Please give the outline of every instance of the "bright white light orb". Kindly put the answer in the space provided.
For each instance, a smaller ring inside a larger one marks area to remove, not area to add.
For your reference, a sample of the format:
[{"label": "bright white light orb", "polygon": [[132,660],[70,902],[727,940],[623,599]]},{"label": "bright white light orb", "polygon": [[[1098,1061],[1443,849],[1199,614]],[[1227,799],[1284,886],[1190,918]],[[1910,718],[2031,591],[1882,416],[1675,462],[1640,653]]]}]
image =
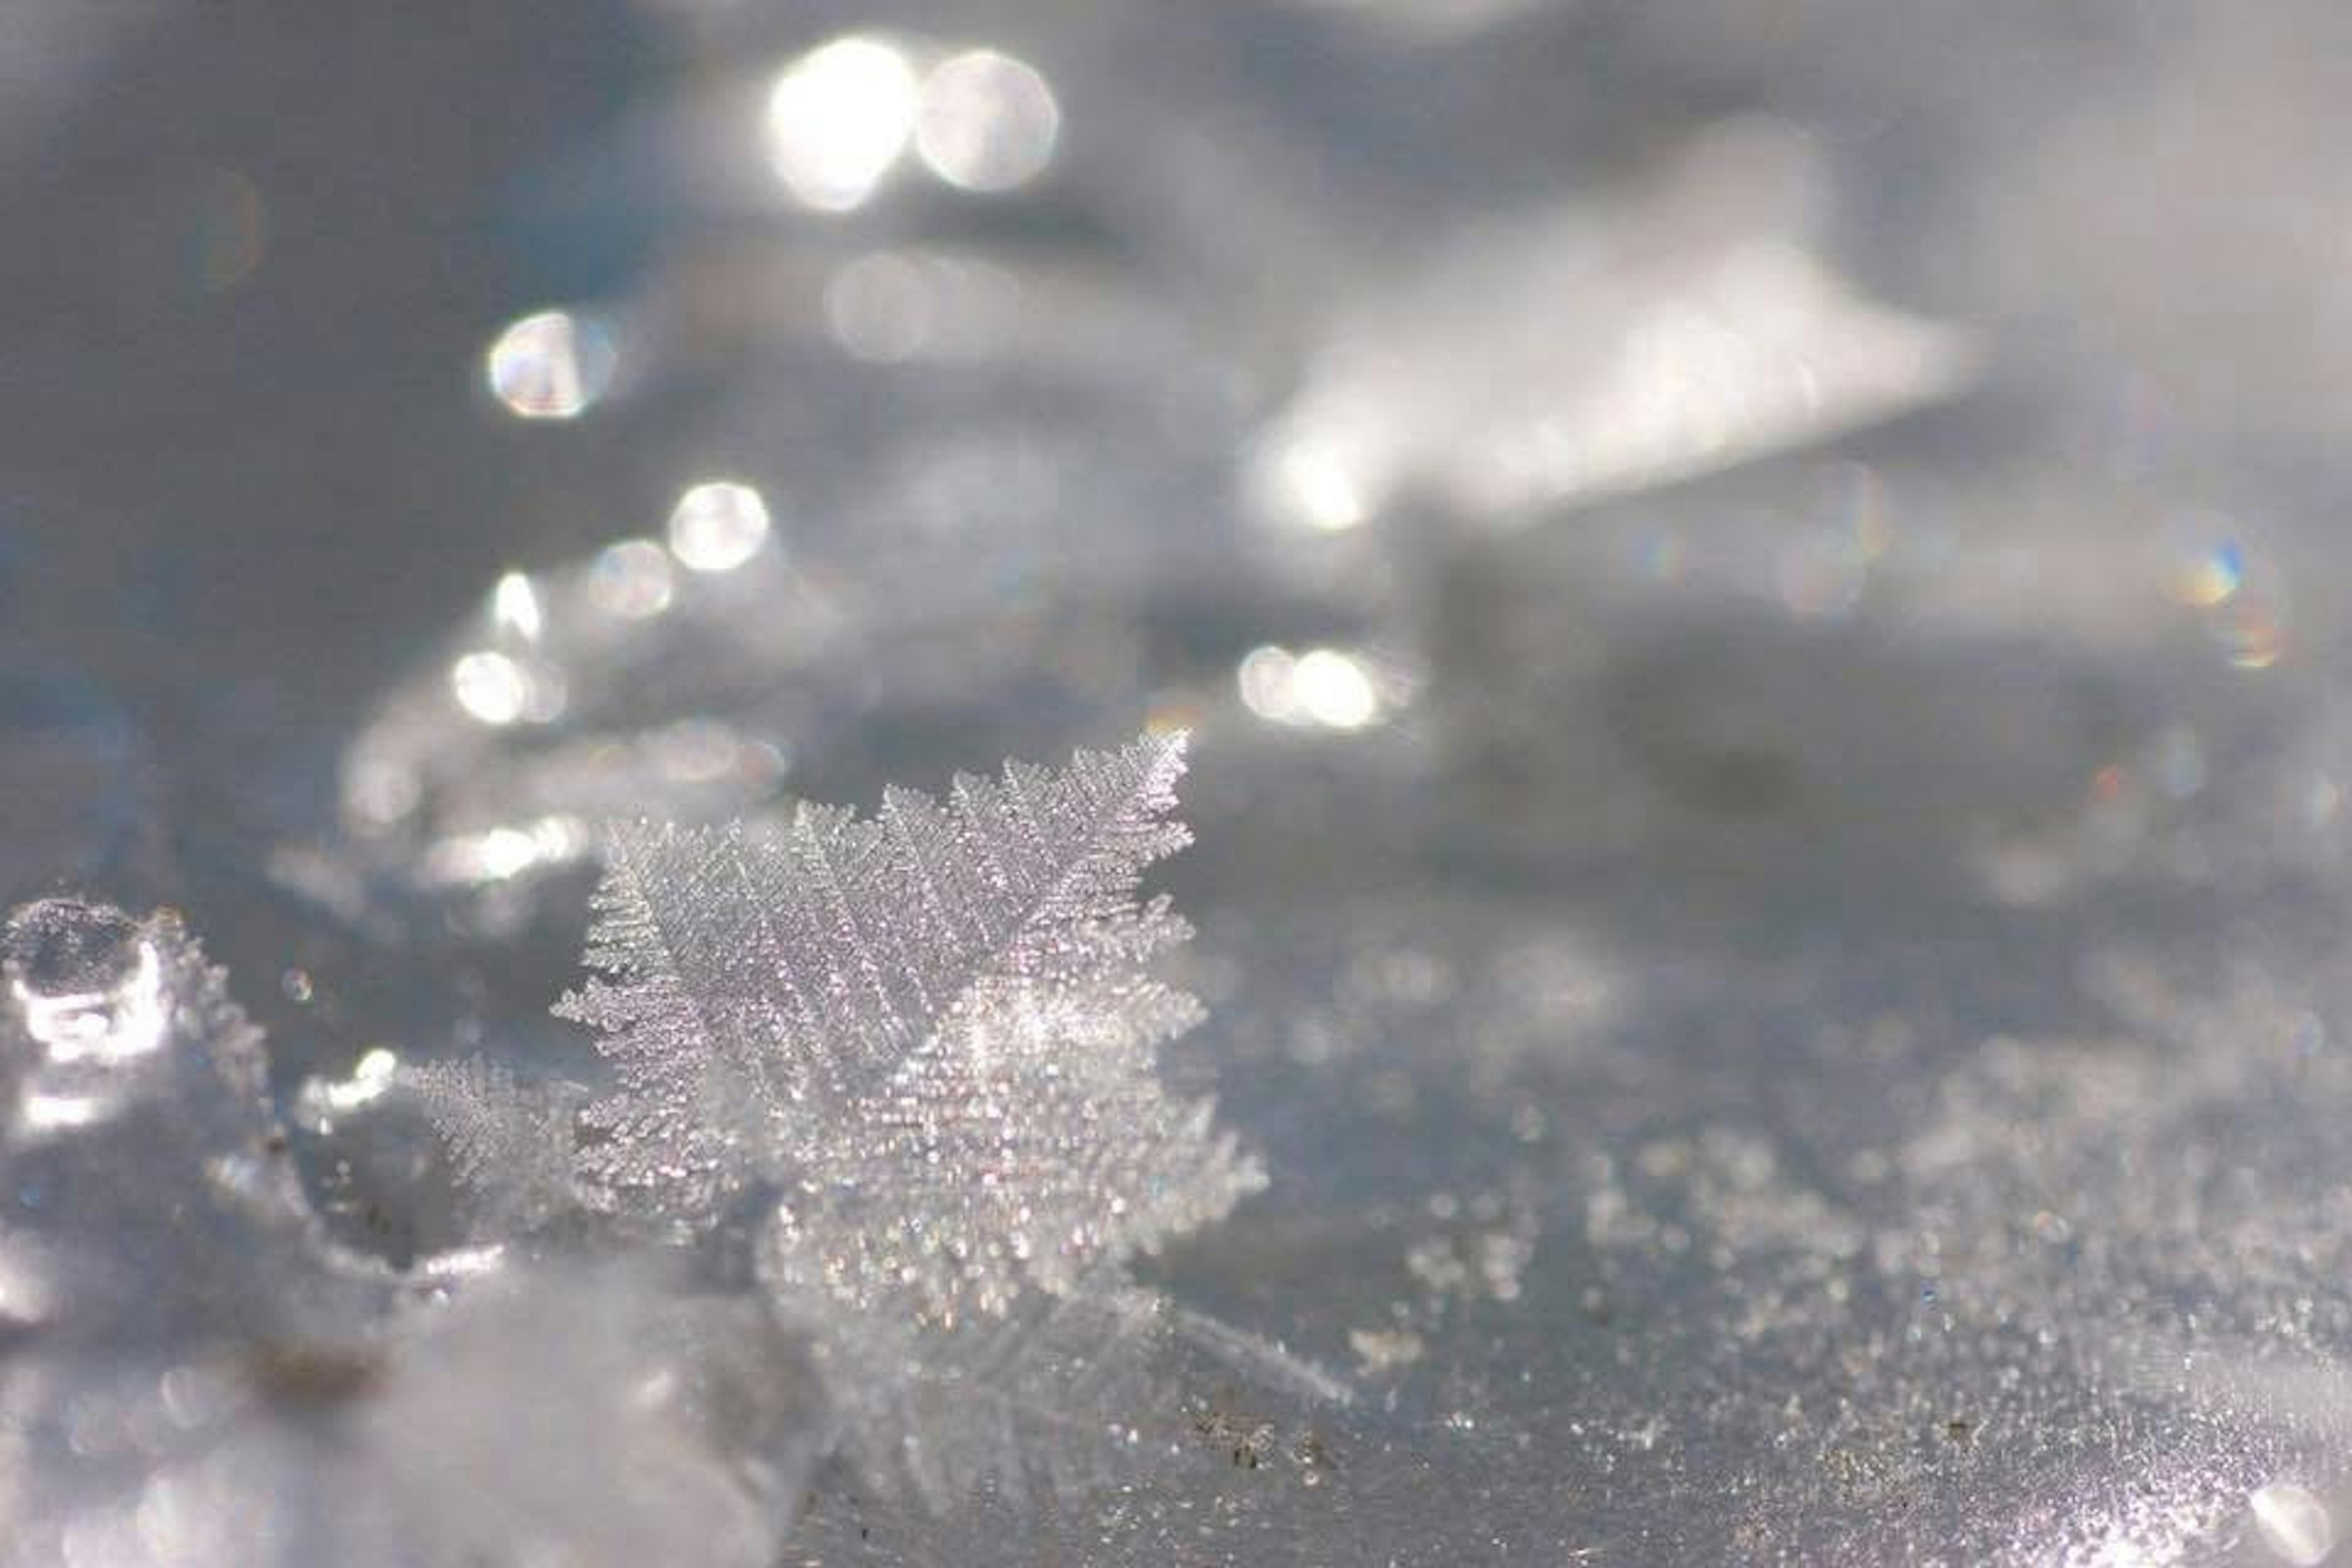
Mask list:
[{"label": "bright white light orb", "polygon": [[1061,124],[1060,109],[1045,79],[1025,62],[991,49],[974,49],[950,57],[931,70],[923,82],[914,135],[920,160],[939,178],[958,188],[985,194],[1005,193],[1032,182],[1046,169],[1054,156]]},{"label": "bright white light orb", "polygon": [[686,567],[699,573],[724,573],[741,567],[756,554],[771,531],[771,516],[758,489],[734,481],[714,480],[693,485],[680,497],[670,516],[668,529],[671,552]]},{"label": "bright white light orb", "polygon": [[827,213],[846,213],[866,203],[902,154],[914,131],[919,89],[917,74],[904,51],[887,38],[855,34],[821,45],[791,63],[776,77],[767,100],[765,128],[771,164],[792,195],[806,207]]}]

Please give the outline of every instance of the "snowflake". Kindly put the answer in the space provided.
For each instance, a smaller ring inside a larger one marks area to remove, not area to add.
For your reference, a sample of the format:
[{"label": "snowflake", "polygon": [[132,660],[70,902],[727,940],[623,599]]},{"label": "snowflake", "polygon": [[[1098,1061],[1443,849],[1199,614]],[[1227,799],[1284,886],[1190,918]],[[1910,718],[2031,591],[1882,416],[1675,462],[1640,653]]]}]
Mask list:
[{"label": "snowflake", "polygon": [[[1329,1382],[1231,1330],[1204,1336],[1129,1279],[1131,1258],[1219,1218],[1265,1178],[1213,1124],[1211,1103],[1170,1095],[1158,1072],[1157,1047],[1198,1020],[1198,1003],[1150,975],[1151,962],[1191,933],[1161,899],[1138,900],[1140,873],[1190,839],[1171,817],[1184,741],[1148,737],[1114,754],[1079,753],[1060,772],[1011,763],[997,781],[959,776],[946,802],[892,788],[874,818],[808,805],[778,827],[614,826],[585,961],[598,975],[558,1005],[559,1015],[596,1027],[616,1084],[581,1110],[572,1185],[590,1207],[695,1235],[757,1203],[756,1273],[778,1317],[804,1333],[835,1412],[839,1444],[943,1503],[980,1482],[1087,1479],[1105,1453],[1139,1441],[1118,1415],[1150,1403],[1149,1352],[1170,1328],[1327,1393]],[[531,1121],[509,1105],[461,1129],[457,1153],[481,1176]]]}]

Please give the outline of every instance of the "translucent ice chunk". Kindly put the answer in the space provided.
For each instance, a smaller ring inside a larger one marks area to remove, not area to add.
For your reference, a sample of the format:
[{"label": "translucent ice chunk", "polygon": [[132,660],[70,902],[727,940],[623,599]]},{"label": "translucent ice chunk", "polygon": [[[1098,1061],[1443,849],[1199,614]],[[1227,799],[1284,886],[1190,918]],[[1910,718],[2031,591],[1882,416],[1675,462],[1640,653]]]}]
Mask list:
[{"label": "translucent ice chunk", "polygon": [[1580,205],[1472,232],[1417,272],[1342,310],[1294,399],[1260,444],[1250,479],[1258,507],[1279,521],[1326,532],[1355,527],[1402,492],[1424,492],[1473,515],[1500,517],[1641,489],[1811,441],[1948,397],[1971,379],[1976,357],[1962,332],[1864,300],[1810,247],[1808,210],[1816,176],[1802,142],[1780,127],[1741,123],[1708,133],[1638,195],[1596,208]]}]

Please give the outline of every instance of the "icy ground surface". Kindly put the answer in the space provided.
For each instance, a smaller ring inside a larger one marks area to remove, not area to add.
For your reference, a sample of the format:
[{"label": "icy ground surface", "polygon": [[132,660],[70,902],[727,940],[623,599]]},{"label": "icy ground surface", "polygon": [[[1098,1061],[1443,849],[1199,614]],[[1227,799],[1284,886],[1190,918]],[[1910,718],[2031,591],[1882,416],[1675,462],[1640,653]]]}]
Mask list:
[{"label": "icy ground surface", "polygon": [[[33,1563],[2325,1563],[2352,1526],[2352,1056],[2344,367],[2352,353],[2336,118],[2352,85],[2340,5],[2045,7],[2014,21],[1883,5],[1278,0],[1195,6],[496,0],[444,29],[374,6],[307,6],[264,30],[162,3],[100,29],[1,28],[0,79],[37,78],[0,142],[0,1562]],[[1265,1188],[1135,1263],[1135,1287],[1182,1320],[1148,1380],[1071,1375],[1145,1461],[1101,1484],[924,1497],[877,1484],[839,1429],[845,1385],[724,1249],[609,1244],[524,1182],[493,1200],[394,1082],[474,1057],[524,1079],[604,1086],[590,1034],[547,1011],[575,985],[605,820],[752,821],[1184,728],[1193,736],[1181,813],[1197,843],[1146,876],[1198,930],[1154,971],[1206,1005],[1155,1068],[1265,1169]]]}]

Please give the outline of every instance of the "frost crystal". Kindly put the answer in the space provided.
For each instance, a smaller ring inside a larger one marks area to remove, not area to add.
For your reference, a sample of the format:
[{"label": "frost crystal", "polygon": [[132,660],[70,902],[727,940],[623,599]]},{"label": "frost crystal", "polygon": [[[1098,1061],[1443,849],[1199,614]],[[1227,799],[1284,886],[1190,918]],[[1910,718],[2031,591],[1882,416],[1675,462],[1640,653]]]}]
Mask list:
[{"label": "frost crystal", "polygon": [[488,1204],[490,1228],[534,1226],[570,1205],[574,1158],[574,1121],[582,1095],[575,1086],[561,1082],[522,1083],[504,1066],[476,1057],[450,1062],[427,1062],[402,1068],[399,1081],[420,1103],[447,1150],[457,1178]]},{"label": "frost crystal", "polygon": [[1061,772],[1009,763],[1000,781],[958,777],[947,802],[893,788],[873,819],[807,805],[782,828],[615,827],[586,959],[601,973],[557,1011],[598,1028],[619,1087],[585,1109],[578,1174],[593,1204],[693,1230],[709,1226],[748,1193],[772,1194],[757,1254],[760,1277],[781,1317],[807,1330],[848,1447],[898,1453],[919,1491],[942,1501],[978,1479],[1068,1479],[1090,1447],[1134,1441],[1108,1414],[1133,1396],[1162,1312],[1127,1281],[1129,1258],[1219,1217],[1265,1178],[1212,1124],[1211,1104],[1170,1097],[1157,1074],[1155,1048],[1199,1017],[1194,999],[1149,976],[1150,961],[1190,934],[1162,899],[1138,901],[1139,873],[1190,838],[1168,815],[1184,755],[1181,736],[1145,739],[1113,755],[1081,752]]}]

